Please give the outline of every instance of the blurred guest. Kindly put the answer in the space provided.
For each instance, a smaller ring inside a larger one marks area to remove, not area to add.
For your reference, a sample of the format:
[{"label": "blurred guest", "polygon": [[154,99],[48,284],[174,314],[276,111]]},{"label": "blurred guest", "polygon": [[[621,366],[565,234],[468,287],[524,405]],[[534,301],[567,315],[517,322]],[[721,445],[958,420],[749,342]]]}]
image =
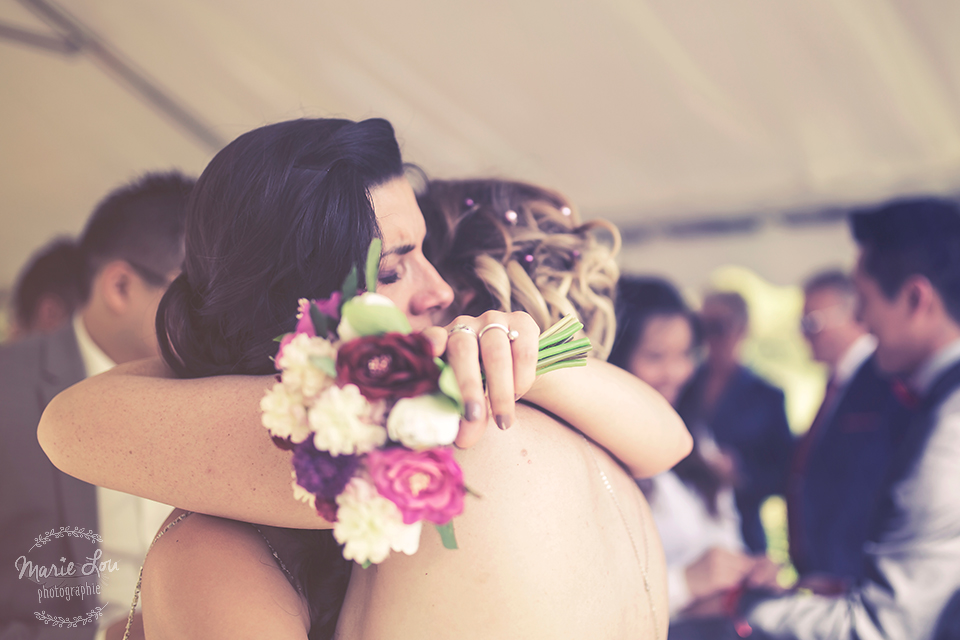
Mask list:
[{"label": "blurred guest", "polygon": [[827,365],[829,379],[822,404],[810,428],[798,445],[794,456],[788,494],[789,547],[793,564],[808,583],[819,574],[827,581],[843,580],[833,586],[838,590],[864,576],[863,547],[880,503],[882,482],[890,466],[896,433],[906,424],[908,414],[891,390],[891,381],[878,372],[874,356],[877,341],[855,317],[856,293],[852,280],[841,271],[828,271],[813,276],[804,287],[805,298],[801,329],[810,345],[814,359]]},{"label": "blurred guest", "polygon": [[765,552],[766,538],[760,517],[760,507],[766,498],[775,494],[784,494],[793,442],[785,411],[785,398],[782,391],[763,380],[740,363],[740,349],[747,332],[748,318],[746,302],[738,293],[711,293],[705,298],[701,315],[704,338],[708,349],[706,361],[698,370],[678,401],[678,410],[702,448],[708,448],[713,441],[733,459],[736,478],[736,503],[740,514],[743,539],[751,552]]},{"label": "blurred guest", "polygon": [[960,436],[960,208],[955,202],[934,198],[915,198],[894,201],[853,215],[850,220],[860,253],[854,279],[858,295],[859,317],[878,340],[875,363],[883,371],[901,376],[911,392],[917,410],[895,447],[877,517],[872,521],[864,554],[864,574],[845,593],[834,595],[793,595],[771,599],[760,593],[750,593],[740,602],[750,626],[761,637],[816,639],[880,638],[922,640],[946,638],[959,622],[957,604],[946,606],[960,589]]},{"label": "blurred guest", "polygon": [[[58,471],[40,449],[35,432],[44,407],[57,393],[88,376],[99,374],[120,363],[160,354],[154,326],[156,310],[165,288],[179,272],[184,253],[183,240],[186,202],[194,182],[176,173],[149,175],[108,195],[94,211],[77,245],[83,257],[81,274],[82,307],[67,325],[50,334],[33,336],[0,348],[0,530],[0,565],[14,567],[18,557],[26,554],[38,536],[66,527],[94,531],[103,538],[99,546],[103,559],[115,562],[118,568],[101,579],[100,604],[109,603],[100,621],[102,633],[115,621],[122,633],[127,607],[147,545],[171,508],[125,494],[83,483]],[[0,586],[0,638],[93,638],[95,623],[68,630],[45,626],[34,614],[39,611],[70,618],[88,615],[97,605],[96,598],[55,598],[38,604],[37,585],[19,578],[16,571],[3,571]],[[29,554],[34,564],[84,564],[95,549],[87,538],[61,535]]]},{"label": "blurred guest", "polygon": [[[740,532],[740,522],[729,477],[707,459],[696,444],[691,454],[669,471],[639,483],[647,497],[663,543],[668,567],[668,591],[671,614],[675,622],[691,604],[737,589],[744,581],[756,584],[773,579],[776,569],[765,557],[755,558],[747,554]],[[697,334],[693,315],[674,287],[665,281],[653,278],[622,278],[618,290],[618,332],[609,361],[631,372],[650,385],[672,403],[676,403],[681,390],[694,372]],[[670,636],[695,637],[690,626],[679,628],[673,625]],[[715,635],[717,630],[711,626],[710,632]]]},{"label": "blurred guest", "polygon": [[60,238],[51,242],[35,253],[19,275],[13,291],[14,322],[10,337],[15,340],[34,333],[50,333],[66,324],[82,302],[82,259],[78,248],[72,239]]}]

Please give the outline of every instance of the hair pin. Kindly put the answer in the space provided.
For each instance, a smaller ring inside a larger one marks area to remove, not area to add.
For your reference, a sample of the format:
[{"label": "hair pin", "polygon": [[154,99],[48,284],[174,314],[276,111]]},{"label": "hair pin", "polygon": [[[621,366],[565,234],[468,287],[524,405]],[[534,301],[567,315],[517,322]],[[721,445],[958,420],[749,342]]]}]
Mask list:
[{"label": "hair pin", "polygon": [[560,209],[561,213],[565,216],[570,216],[572,213],[571,207],[565,206]]},{"label": "hair pin", "polygon": [[512,224],[516,224],[518,219],[518,215],[516,211],[510,209],[505,212],[505,218]]}]

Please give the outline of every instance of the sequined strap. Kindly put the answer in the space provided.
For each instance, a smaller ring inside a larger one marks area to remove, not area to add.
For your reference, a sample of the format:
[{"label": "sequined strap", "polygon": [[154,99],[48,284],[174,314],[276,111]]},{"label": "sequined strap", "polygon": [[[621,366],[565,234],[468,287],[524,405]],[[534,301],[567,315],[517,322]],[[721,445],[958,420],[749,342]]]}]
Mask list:
[{"label": "sequined strap", "polygon": [[[258,526],[251,524],[264,541],[273,556],[279,567],[284,573],[290,582],[302,596],[303,592],[301,587],[298,582],[287,568],[268,538]],[[143,565],[141,565],[133,599],[131,605],[123,638],[123,640],[129,640],[136,609],[139,603],[142,580],[143,569]],[[166,525],[163,529],[158,532],[147,551],[147,554],[153,546],[167,531],[193,513],[188,511],[182,514]]]},{"label": "sequined strap", "polygon": [[[123,640],[129,640],[136,608],[139,603],[139,598],[141,589],[143,569],[143,565],[141,565],[133,599],[129,613],[123,637]],[[158,532],[147,551],[147,555],[154,545],[167,531],[193,513],[193,512],[186,511],[168,524]]]}]

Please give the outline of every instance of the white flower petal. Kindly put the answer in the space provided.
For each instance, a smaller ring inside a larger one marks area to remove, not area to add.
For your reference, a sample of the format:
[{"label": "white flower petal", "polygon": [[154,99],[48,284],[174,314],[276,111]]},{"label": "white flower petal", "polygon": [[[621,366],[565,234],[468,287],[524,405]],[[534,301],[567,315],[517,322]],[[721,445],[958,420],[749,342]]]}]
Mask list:
[{"label": "white flower petal", "polygon": [[460,419],[459,414],[449,401],[433,395],[402,399],[395,404],[387,419],[388,436],[392,439],[411,449],[423,449],[452,444],[458,434]]},{"label": "white flower petal", "polygon": [[299,443],[311,436],[312,432],[307,419],[307,412],[302,394],[281,383],[276,383],[264,396],[260,401],[261,419],[263,426],[267,428],[273,436],[280,438],[290,438],[292,442]]},{"label": "white flower petal", "polygon": [[387,558],[391,549],[410,554],[415,553],[418,548],[422,523],[407,525],[403,523],[402,515],[394,503],[381,496],[369,481],[360,477],[354,477],[336,500],[338,505],[338,520],[334,525],[333,533],[336,540],[344,546],[344,557],[362,564],[366,562],[379,563]]},{"label": "white flower petal", "polygon": [[346,385],[342,388],[334,386],[330,387],[320,396],[309,410],[307,419],[314,434],[314,445],[319,450],[326,451],[333,455],[366,453],[385,443],[387,436],[386,431],[381,425],[373,423],[371,405],[362,395],[356,385]]}]

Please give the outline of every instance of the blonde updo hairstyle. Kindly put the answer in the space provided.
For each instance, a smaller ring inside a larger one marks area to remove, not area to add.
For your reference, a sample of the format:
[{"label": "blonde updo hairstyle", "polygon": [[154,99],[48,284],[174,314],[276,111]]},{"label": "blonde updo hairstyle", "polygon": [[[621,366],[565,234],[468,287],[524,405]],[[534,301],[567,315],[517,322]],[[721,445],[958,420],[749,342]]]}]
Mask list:
[{"label": "blonde updo hairstyle", "polygon": [[434,180],[427,183],[419,201],[430,231],[425,246],[427,254],[457,293],[453,311],[459,314],[477,315],[490,309],[528,312],[543,330],[568,314],[574,313],[584,325],[586,334],[593,343],[595,356],[606,359],[615,337],[615,312],[613,300],[619,273],[615,260],[620,248],[620,234],[614,225],[601,219],[582,223],[576,209],[559,193],[524,183],[485,179],[456,181]]}]

